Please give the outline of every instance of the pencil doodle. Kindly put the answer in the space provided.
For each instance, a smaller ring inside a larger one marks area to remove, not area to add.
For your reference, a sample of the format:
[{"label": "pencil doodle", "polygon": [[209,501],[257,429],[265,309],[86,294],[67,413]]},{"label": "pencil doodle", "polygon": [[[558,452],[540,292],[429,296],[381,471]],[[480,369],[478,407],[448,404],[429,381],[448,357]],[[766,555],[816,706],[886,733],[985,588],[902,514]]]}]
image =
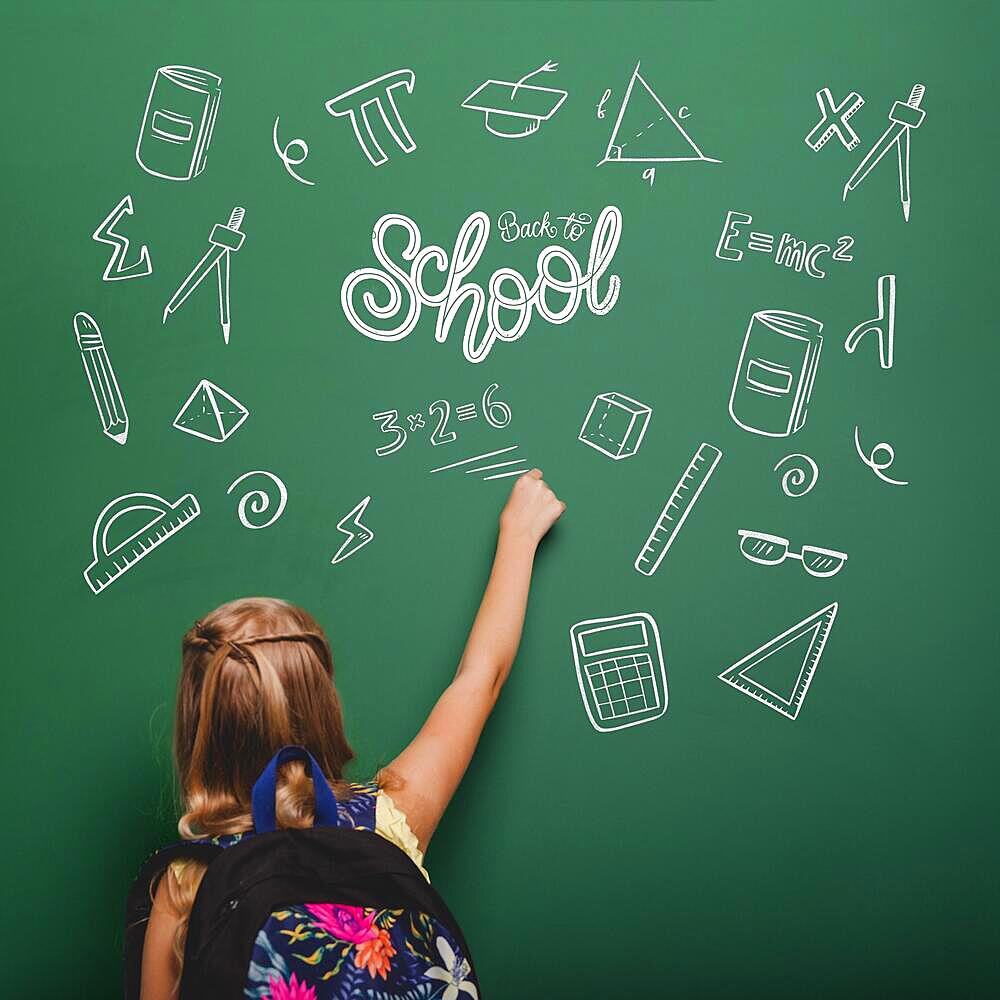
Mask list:
[{"label": "pencil doodle", "polygon": [[[100,513],[94,525],[92,542],[93,560],[84,572],[84,578],[95,595],[101,592],[135,564],[200,514],[199,501],[191,494],[186,494],[172,504],[157,495],[148,493],[130,493],[110,501]],[[150,511],[153,516],[132,533],[109,548],[108,537],[114,522],[136,511]]]},{"label": "pencil doodle", "polygon": [[693,161],[716,163],[722,162],[705,155],[677,119],[660,99],[640,73],[640,63],[637,62],[626,90],[604,154],[597,166],[610,162],[627,163],[663,163]]},{"label": "pencil doodle", "polygon": [[881,369],[892,369],[894,352],[894,330],[896,279],[894,274],[879,276],[877,286],[877,313],[873,318],[860,323],[853,328],[845,340],[844,347],[848,353],[853,354],[862,338],[869,333],[875,334],[878,339],[879,360]]},{"label": "pencil doodle", "polygon": [[280,116],[276,116],[273,128],[272,141],[275,152],[283,164],[287,172],[298,182],[310,186],[314,186],[316,182],[303,178],[293,168],[302,164],[309,155],[309,146],[304,140],[297,138],[291,140],[282,147],[279,143],[278,131]]},{"label": "pencil doodle", "polygon": [[722,458],[722,451],[710,443],[701,443],[675,486],[634,562],[634,568],[643,575],[652,576],[657,570]]},{"label": "pencil doodle", "polygon": [[347,559],[373,540],[374,532],[360,521],[372,498],[370,494],[361,501],[336,524],[337,530],[347,536],[337,551],[331,559],[331,566]]},{"label": "pencil doodle", "polygon": [[499,81],[490,79],[480,85],[466,98],[460,107],[485,113],[485,127],[488,132],[502,138],[522,138],[536,132],[543,121],[548,121],[559,109],[568,95],[564,90],[525,84],[527,80],[540,73],[555,72],[559,63],[548,61],[541,66],[522,77],[517,82]]},{"label": "pencil doodle", "polygon": [[617,461],[634,455],[638,450],[648,427],[652,411],[650,407],[622,393],[614,392],[604,392],[595,396],[579,432],[577,439]]},{"label": "pencil doodle", "polygon": [[[863,450],[861,445],[858,425],[854,432],[854,440],[857,453],[862,462],[871,468],[878,478],[890,485],[909,486],[908,481],[902,481],[894,479],[884,474],[884,471],[892,465],[895,459],[895,453],[893,447],[885,442],[880,442],[874,446],[870,454],[866,455]],[[885,460],[881,461],[876,457],[880,451],[885,453]]]},{"label": "pencil doodle", "polygon": [[430,474],[434,474],[460,468],[465,475],[478,475],[482,473],[490,473],[479,477],[484,481],[503,479],[524,474],[530,469],[523,458],[511,458],[501,461],[484,465],[478,463],[509,454],[520,447],[515,445],[474,456],[429,470]]},{"label": "pencil doodle", "polygon": [[[819,267],[818,262],[823,255],[830,254],[830,261],[852,262],[853,257],[849,252],[853,247],[855,241],[853,236],[838,237],[835,249],[826,243],[818,243],[811,246],[791,232],[782,233],[775,250],[775,234],[760,231],[750,231],[746,238],[745,250],[772,255],[774,263],[818,279],[824,278],[827,272]],[[747,213],[728,210],[715,253],[717,259],[736,262],[742,260],[745,252],[736,245],[740,240],[742,229],[752,223],[753,217]]]},{"label": "pencil doodle", "polygon": [[904,219],[908,223],[910,212],[910,142],[911,132],[922,124],[926,113],[920,108],[925,92],[924,84],[914,84],[906,103],[896,101],[889,112],[889,126],[872,147],[846,183],[843,192],[843,200],[846,201],[848,193],[857,188],[884,156],[895,146],[896,151],[899,182],[899,193]]},{"label": "pencil doodle", "polygon": [[784,437],[793,434],[804,425],[822,346],[822,323],[810,317],[780,310],[762,310],[753,314],[747,329],[731,392],[729,411],[734,422],[744,430],[770,437]]},{"label": "pencil doodle", "polygon": [[790,541],[783,537],[745,529],[739,529],[740,551],[746,559],[759,565],[776,566],[788,559],[798,560],[807,573],[818,578],[828,578],[837,574],[844,566],[848,558],[847,554],[841,551],[804,545],[798,553],[790,551]]},{"label": "pencil doodle", "polygon": [[667,678],[658,628],[655,619],[643,611],[629,614],[581,621],[571,627],[570,636],[579,689],[589,721],[597,732],[609,732],[656,720],[668,710]]},{"label": "pencil doodle", "polygon": [[234,207],[228,223],[215,225],[209,236],[209,248],[187,276],[164,308],[162,323],[166,323],[167,318],[181,306],[200,283],[215,269],[217,279],[220,315],[220,321],[225,343],[229,343],[230,329],[230,259],[232,254],[241,248],[245,240],[245,234],[241,232],[245,211],[243,207]]},{"label": "pencil doodle", "polygon": [[[380,166],[389,159],[373,131],[369,111],[377,110],[387,130],[399,149],[406,153],[412,153],[417,147],[398,111],[394,91],[403,86],[408,94],[413,92],[415,76],[411,69],[400,69],[383,75],[346,91],[327,101],[324,106],[333,117],[348,117],[361,150],[373,166]],[[364,127],[364,134],[359,124],[359,114]]]},{"label": "pencil doodle", "polygon": [[124,216],[134,215],[132,197],[126,194],[99,225],[92,235],[93,240],[112,247],[113,251],[102,275],[102,281],[112,281],[147,276],[152,273],[152,265],[147,245],[142,245],[138,260],[129,265],[124,263],[128,256],[130,245],[129,238],[115,231],[115,227]]},{"label": "pencil doodle", "polygon": [[781,480],[781,487],[784,494],[792,498],[798,498],[806,495],[813,489],[819,478],[818,466],[810,456],[799,453],[793,453],[784,457],[774,466],[773,471],[778,472],[782,465],[788,462],[794,463],[783,473]]},{"label": "pencil doodle", "polygon": [[287,489],[281,479],[271,472],[264,470],[253,470],[245,473],[232,482],[226,491],[228,495],[247,478],[257,476],[266,477],[278,492],[276,508],[263,523],[254,523],[259,515],[267,514],[272,505],[272,494],[262,486],[247,492],[240,498],[237,513],[241,524],[248,529],[255,530],[266,528],[272,525],[281,517],[287,503]]},{"label": "pencil doodle", "polygon": [[117,379],[106,350],[100,329],[96,321],[86,312],[78,312],[74,317],[74,330],[84,369],[99,417],[104,435],[122,446],[126,443],[129,427],[129,418]]},{"label": "pencil doodle", "polygon": [[816,99],[822,116],[805,138],[805,143],[815,151],[819,151],[832,136],[836,135],[843,146],[848,150],[855,148],[861,140],[849,123],[850,118],[864,105],[864,99],[857,93],[852,91],[841,103],[834,105],[832,94],[829,88],[825,87],[816,92]]},{"label": "pencil doodle", "polygon": [[136,160],[142,169],[155,177],[186,182],[201,173],[205,167],[208,148],[212,138],[221,96],[222,78],[208,71],[188,66],[173,65],[160,67],[154,75],[143,115],[135,151]]},{"label": "pencil doodle", "polygon": [[247,419],[249,412],[243,404],[209,380],[202,379],[182,406],[173,422],[173,428],[214,443],[220,443],[228,439]]},{"label": "pencil doodle", "polygon": [[[719,679],[793,721],[797,718],[809,690],[838,610],[838,604],[834,602],[811,615],[761,646],[721,673]],[[784,694],[776,690],[778,686],[773,679],[783,671],[785,675]],[[759,667],[766,673],[759,681],[752,672]]]}]

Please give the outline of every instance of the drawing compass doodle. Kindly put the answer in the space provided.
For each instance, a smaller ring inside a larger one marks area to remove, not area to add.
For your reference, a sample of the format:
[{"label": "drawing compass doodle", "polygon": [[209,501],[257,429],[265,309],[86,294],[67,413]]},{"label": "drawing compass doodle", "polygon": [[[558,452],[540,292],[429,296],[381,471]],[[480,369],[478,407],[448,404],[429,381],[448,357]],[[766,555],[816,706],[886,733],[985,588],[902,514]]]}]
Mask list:
[{"label": "drawing compass doodle", "polygon": [[214,225],[209,237],[210,246],[171,298],[164,310],[163,317],[164,324],[170,314],[178,310],[194,290],[214,269],[217,273],[221,325],[225,342],[229,343],[230,323],[230,304],[229,300],[230,278],[230,254],[241,249],[246,235],[240,231],[245,212],[243,207],[234,207],[227,225]]},{"label": "drawing compass doodle", "polygon": [[905,221],[909,221],[910,205],[909,162],[911,131],[921,125],[926,114],[920,107],[925,89],[924,84],[915,84],[906,103],[896,101],[889,112],[890,125],[873,146],[844,186],[843,197],[845,202],[849,192],[857,188],[890,149],[896,147],[898,164],[900,197]]}]

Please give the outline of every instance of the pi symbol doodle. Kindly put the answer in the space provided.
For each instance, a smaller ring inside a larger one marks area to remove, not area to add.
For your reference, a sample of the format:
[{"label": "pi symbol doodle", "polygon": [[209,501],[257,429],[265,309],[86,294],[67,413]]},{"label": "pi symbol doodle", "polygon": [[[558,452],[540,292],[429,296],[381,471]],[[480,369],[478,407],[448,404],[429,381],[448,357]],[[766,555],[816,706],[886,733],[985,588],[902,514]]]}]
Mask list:
[{"label": "pi symbol doodle", "polygon": [[122,280],[150,275],[153,270],[147,246],[142,245],[139,259],[131,265],[123,266],[129,251],[130,241],[126,236],[114,231],[114,227],[120,222],[123,216],[133,216],[133,203],[130,195],[126,195],[101,223],[92,235],[93,240],[113,247],[113,252],[101,278],[105,281]]},{"label": "pi symbol doodle", "polygon": [[[360,147],[372,166],[378,166],[388,161],[388,156],[376,138],[372,128],[371,111],[377,111],[390,135],[400,149],[407,153],[414,152],[416,145],[400,115],[395,102],[394,90],[404,86],[407,93],[412,93],[416,77],[411,69],[401,69],[383,75],[336,96],[326,102],[325,107],[330,114],[336,117],[348,117]],[[362,133],[361,124],[365,127]]]}]

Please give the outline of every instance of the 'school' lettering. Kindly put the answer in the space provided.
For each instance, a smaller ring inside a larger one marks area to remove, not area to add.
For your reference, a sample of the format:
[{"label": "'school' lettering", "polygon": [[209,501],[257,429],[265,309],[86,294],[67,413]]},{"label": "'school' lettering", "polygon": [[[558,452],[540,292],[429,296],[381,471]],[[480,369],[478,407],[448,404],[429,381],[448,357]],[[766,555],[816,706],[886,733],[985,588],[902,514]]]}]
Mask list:
[{"label": "'school' lettering", "polygon": [[[594,226],[586,274],[570,251],[554,245],[541,250],[536,261],[536,279],[532,285],[515,269],[500,268],[490,277],[487,293],[481,285],[465,280],[483,255],[490,231],[490,220],[484,212],[470,214],[459,230],[450,259],[444,248],[432,244],[421,248],[421,234],[415,223],[404,215],[386,214],[377,221],[372,234],[373,254],[383,268],[361,268],[346,276],[341,288],[341,305],[348,320],[354,328],[370,339],[392,342],[403,339],[415,329],[423,305],[438,309],[434,339],[445,343],[458,310],[468,304],[462,349],[466,359],[474,364],[485,360],[497,340],[513,342],[524,334],[535,310],[549,323],[562,324],[573,318],[583,298],[592,313],[603,316],[615,306],[620,290],[620,276],[610,274],[605,295],[601,299],[597,283],[610,266],[621,236],[621,213],[615,206],[606,206]],[[408,272],[391,259],[384,246],[388,229],[398,225],[408,234],[402,257],[409,266]],[[440,292],[426,291],[423,273],[432,260],[436,270],[446,276]],[[381,305],[371,289],[359,292],[364,318],[355,300],[360,284],[372,280],[387,292],[387,300]],[[550,262],[557,258],[569,273],[563,279],[551,273]],[[548,299],[550,291],[567,297],[561,307],[553,308]],[[501,310],[512,312],[515,321],[509,327],[501,324]],[[368,318],[388,324],[402,314],[402,319],[396,326],[380,327],[371,325]],[[504,293],[505,282],[514,287],[512,295]],[[480,331],[484,310],[486,314],[485,330]]]}]

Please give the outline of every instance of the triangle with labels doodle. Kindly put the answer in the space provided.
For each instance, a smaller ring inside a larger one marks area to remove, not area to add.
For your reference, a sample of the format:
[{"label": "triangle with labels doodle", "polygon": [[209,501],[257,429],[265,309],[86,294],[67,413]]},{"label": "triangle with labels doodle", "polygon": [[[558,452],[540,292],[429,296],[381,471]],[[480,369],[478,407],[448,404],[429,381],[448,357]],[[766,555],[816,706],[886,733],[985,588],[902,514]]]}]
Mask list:
[{"label": "triangle with labels doodle", "polygon": [[715,163],[722,162],[704,154],[678,120],[660,99],[640,73],[638,62],[630,80],[603,158],[601,162],[661,163],[668,162],[701,161]]}]

